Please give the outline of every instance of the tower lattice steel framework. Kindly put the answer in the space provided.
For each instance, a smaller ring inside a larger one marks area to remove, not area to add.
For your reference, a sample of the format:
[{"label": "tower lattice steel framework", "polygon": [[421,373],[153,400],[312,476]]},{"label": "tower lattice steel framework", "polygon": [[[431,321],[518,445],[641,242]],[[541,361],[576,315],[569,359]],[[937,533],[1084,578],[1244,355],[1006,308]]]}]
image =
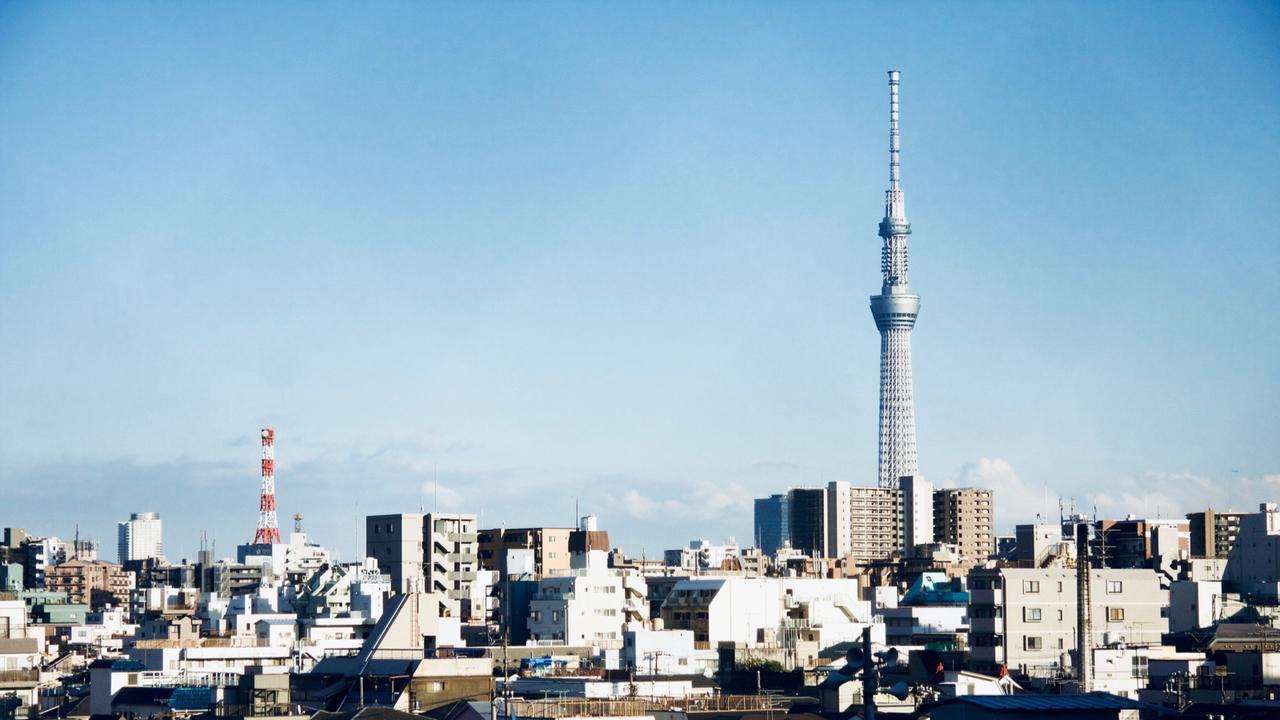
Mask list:
[{"label": "tower lattice steel framework", "polygon": [[897,487],[900,477],[917,474],[917,450],[914,414],[911,354],[911,335],[920,305],[920,296],[910,293],[907,274],[908,266],[907,240],[911,230],[906,217],[904,193],[900,185],[899,158],[899,71],[889,71],[890,105],[890,186],[886,194],[885,218],[879,224],[879,236],[883,238],[882,261],[883,282],[880,294],[870,297],[870,307],[881,336],[878,464],[878,479],[880,487]]},{"label": "tower lattice steel framework", "polygon": [[261,433],[262,456],[261,463],[261,487],[259,520],[254,540],[254,544],[272,544],[282,542],[278,526],[278,520],[276,508],[274,471],[274,428],[262,428]]}]

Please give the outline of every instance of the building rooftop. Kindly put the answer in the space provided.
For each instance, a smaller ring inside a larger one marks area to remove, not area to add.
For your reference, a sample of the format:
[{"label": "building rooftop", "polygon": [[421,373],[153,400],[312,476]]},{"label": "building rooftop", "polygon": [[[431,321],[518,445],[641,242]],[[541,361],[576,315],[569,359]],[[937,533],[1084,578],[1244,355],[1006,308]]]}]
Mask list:
[{"label": "building rooftop", "polygon": [[1081,711],[1116,710],[1137,710],[1160,711],[1158,706],[1102,692],[1094,692],[1080,695],[1053,695],[1031,694],[1003,695],[974,695],[951,698],[922,706],[916,716],[927,716],[930,709],[953,703],[963,703],[975,706],[990,712],[1024,713],[1030,711],[1049,713],[1077,713]]}]

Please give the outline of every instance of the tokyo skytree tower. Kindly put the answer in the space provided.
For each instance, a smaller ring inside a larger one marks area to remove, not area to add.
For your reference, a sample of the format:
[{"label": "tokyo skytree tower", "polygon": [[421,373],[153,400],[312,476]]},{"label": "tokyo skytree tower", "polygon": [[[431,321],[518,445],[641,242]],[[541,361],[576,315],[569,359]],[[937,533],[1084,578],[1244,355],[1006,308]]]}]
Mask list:
[{"label": "tokyo skytree tower", "polygon": [[882,261],[883,282],[880,294],[870,297],[870,307],[881,337],[878,468],[879,487],[897,487],[900,477],[917,474],[917,450],[914,414],[911,351],[911,333],[920,307],[920,297],[909,291],[907,240],[911,230],[906,216],[904,193],[900,186],[899,157],[899,71],[889,71],[890,103],[890,182],[886,197],[885,217],[879,224],[879,236],[883,238]]}]

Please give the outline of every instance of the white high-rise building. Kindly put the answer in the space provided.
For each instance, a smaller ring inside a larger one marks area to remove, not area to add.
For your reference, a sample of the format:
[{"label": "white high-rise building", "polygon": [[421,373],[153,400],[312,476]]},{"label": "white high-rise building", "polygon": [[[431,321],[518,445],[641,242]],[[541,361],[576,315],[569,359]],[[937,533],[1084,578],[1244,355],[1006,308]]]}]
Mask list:
[{"label": "white high-rise building", "polygon": [[902,506],[902,550],[905,556],[913,556],[916,546],[934,543],[933,489],[932,484],[919,477],[910,475],[900,478],[900,495]]},{"label": "white high-rise building", "polygon": [[162,557],[162,521],[158,513],[152,512],[132,513],[130,520],[118,523],[118,559],[121,564],[133,560],[144,560]]}]

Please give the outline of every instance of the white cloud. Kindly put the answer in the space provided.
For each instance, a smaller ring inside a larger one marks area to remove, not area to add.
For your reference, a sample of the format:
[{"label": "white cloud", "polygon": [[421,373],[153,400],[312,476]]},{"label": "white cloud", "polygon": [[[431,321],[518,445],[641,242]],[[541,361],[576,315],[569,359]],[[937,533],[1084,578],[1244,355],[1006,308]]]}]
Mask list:
[{"label": "white cloud", "polygon": [[[752,494],[737,483],[719,483],[699,482],[687,485],[671,484],[647,485],[662,495],[644,494],[633,488],[620,494],[612,493],[600,497],[602,505],[612,510],[636,519],[685,519],[708,520],[740,517],[739,513],[750,512],[752,505]],[[697,532],[696,527],[691,527],[691,532]]]},{"label": "white cloud", "polygon": [[[1058,519],[1060,498],[1069,513],[1074,505],[1075,511],[1104,518],[1123,518],[1127,516],[1177,518],[1209,507],[1252,511],[1258,503],[1274,499],[1280,492],[1280,474],[1265,474],[1257,477],[1235,476],[1228,482],[1219,482],[1207,476],[1189,472],[1150,472],[1135,476],[1120,475],[1096,480],[1081,486],[1069,488],[1054,488],[1024,480],[1006,459],[984,457],[964,464],[943,483],[943,487],[977,486],[995,489],[996,526],[1001,533],[1010,530],[1013,525],[1038,521],[1052,522]],[[1105,484],[1105,490],[1096,489]]]},{"label": "white cloud", "polygon": [[985,487],[995,490],[995,518],[997,530],[1002,532],[1011,529],[1014,524],[1057,521],[1060,496],[1046,485],[1038,485],[1026,482],[1021,478],[1008,461],[1002,458],[989,458],[983,457],[963,465],[943,483],[942,487]]},{"label": "white cloud", "polygon": [[462,507],[464,498],[461,493],[447,486],[439,484],[435,480],[422,483],[420,490],[424,506],[431,509],[437,505],[443,510],[456,510]]}]

